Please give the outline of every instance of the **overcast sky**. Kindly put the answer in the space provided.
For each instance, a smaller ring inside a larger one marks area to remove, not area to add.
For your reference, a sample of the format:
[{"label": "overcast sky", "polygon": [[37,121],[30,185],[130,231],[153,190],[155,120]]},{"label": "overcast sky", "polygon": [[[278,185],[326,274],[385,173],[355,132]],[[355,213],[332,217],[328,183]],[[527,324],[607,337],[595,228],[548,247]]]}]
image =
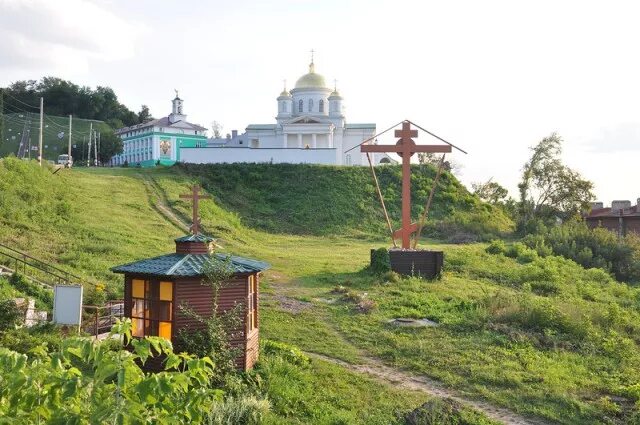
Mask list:
[{"label": "overcast sky", "polygon": [[[209,127],[213,119],[223,124],[225,133],[255,123],[275,123],[276,99],[285,78],[290,88],[307,69],[311,48],[315,50],[316,71],[332,82],[335,78],[345,101],[348,122],[375,122],[380,130],[407,118],[469,151],[469,155],[453,154],[462,167],[460,176],[466,184],[491,178],[509,188],[514,197],[522,166],[532,145],[555,130],[565,139],[564,161],[595,183],[598,200],[640,198],[640,28],[640,5],[632,1],[436,1],[289,1],[33,0],[0,0],[0,84],[52,75],[90,86],[105,85],[114,88],[121,102],[137,112],[146,103],[156,118],[169,114],[174,88],[179,89],[189,121]],[[422,133],[416,142],[429,142]]]}]

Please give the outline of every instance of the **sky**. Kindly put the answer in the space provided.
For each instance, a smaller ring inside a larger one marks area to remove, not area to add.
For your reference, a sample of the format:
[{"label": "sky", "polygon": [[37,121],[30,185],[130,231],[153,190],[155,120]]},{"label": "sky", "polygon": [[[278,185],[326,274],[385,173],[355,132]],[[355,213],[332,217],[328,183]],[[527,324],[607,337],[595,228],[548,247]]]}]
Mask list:
[{"label": "sky", "polygon": [[[315,69],[333,85],[334,78],[345,102],[347,122],[376,123],[379,131],[406,118],[468,151],[467,155],[455,152],[451,158],[460,165],[459,177],[466,184],[493,179],[509,189],[513,197],[531,146],[555,131],[564,139],[563,161],[594,183],[597,200],[630,199],[634,205],[640,194],[640,57],[638,53],[640,3],[632,1],[420,1],[284,0],[280,1],[108,0],[0,0],[0,87],[18,80],[55,76],[88,86],[105,85],[114,88],[121,102],[137,112],[146,103],[155,117],[168,115],[175,89],[179,90],[188,120],[210,128],[213,120],[223,124],[223,134],[256,123],[275,123],[276,99],[286,78],[289,89],[308,69],[311,48],[315,51]],[[436,142],[425,134],[418,135],[417,143]]]}]

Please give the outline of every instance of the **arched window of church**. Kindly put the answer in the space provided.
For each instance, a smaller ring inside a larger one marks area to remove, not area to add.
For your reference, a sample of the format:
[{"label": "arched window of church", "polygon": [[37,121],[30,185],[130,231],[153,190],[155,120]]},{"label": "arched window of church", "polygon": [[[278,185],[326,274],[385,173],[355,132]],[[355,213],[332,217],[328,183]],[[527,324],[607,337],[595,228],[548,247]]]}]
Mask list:
[{"label": "arched window of church", "polygon": [[299,112],[302,113],[303,111],[303,100],[301,100],[303,99],[299,100]]},{"label": "arched window of church", "polygon": [[320,99],[322,100],[319,100],[319,112],[324,112],[324,100]]},{"label": "arched window of church", "polygon": [[309,99],[309,103],[308,108],[309,112],[312,112],[313,110],[313,99]]}]

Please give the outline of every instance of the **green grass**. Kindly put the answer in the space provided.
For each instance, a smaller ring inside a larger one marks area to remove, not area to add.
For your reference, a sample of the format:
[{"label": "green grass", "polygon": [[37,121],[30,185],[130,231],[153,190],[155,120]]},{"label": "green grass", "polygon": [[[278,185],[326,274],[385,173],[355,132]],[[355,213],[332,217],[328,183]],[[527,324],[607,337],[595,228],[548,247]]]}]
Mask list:
[{"label": "green grass", "polygon": [[[515,259],[486,253],[484,244],[458,246],[428,241],[430,246],[445,250],[445,272],[442,279],[430,282],[410,278],[391,283],[361,271],[368,263],[370,248],[389,245],[369,229],[340,232],[335,228],[327,235],[283,233],[286,222],[303,219],[292,216],[271,233],[262,230],[277,223],[278,210],[272,210],[271,224],[257,225],[260,215],[249,206],[248,185],[234,196],[233,187],[215,188],[211,177],[205,179],[206,186],[213,191],[214,200],[201,203],[204,230],[217,237],[224,250],[270,262],[273,266],[262,281],[261,335],[353,363],[367,354],[406,371],[426,374],[461,392],[521,412],[568,424],[623,423],[634,416],[640,372],[639,336],[640,296],[637,289],[617,282],[601,270],[587,270],[568,260],[552,256],[544,258],[521,256]],[[107,268],[121,263],[173,251],[172,239],[183,232],[163,218],[150,200],[162,198],[183,218],[190,217],[190,204],[178,198],[192,181],[200,181],[201,172],[179,168],[148,170],[128,169],[67,170],[54,176],[4,160],[0,170],[13,167],[17,169],[2,175],[11,180],[0,198],[0,241],[12,243],[42,258],[59,259],[61,266],[94,280],[107,282],[111,292],[118,296],[122,286],[120,278],[111,274]],[[399,391],[388,405],[372,391],[365,391],[369,381],[353,379],[343,368],[314,362],[309,385],[300,389],[304,403],[277,412],[274,423],[348,423],[361,409],[370,409],[369,423],[388,423],[387,411],[417,407],[417,400]],[[354,305],[331,291],[339,284],[374,301],[377,306],[370,314],[358,313]],[[429,318],[439,323],[439,327],[414,329],[390,327],[386,321],[395,317]],[[276,297],[286,297],[311,303],[311,307],[299,312],[283,311]],[[28,180],[38,184],[35,198],[21,196]],[[316,411],[333,409],[346,418],[313,416]],[[308,210],[310,224],[318,213]],[[261,197],[262,188],[250,196]],[[335,377],[343,374],[349,382]]]},{"label": "green grass", "polygon": [[[4,114],[4,134],[5,140],[0,140],[0,157],[11,155],[17,155],[22,134],[25,130],[25,123],[27,123],[26,129],[30,130],[31,146],[37,146],[39,134],[39,113],[32,113],[22,112]],[[68,133],[69,121],[68,117],[61,117],[50,115],[45,115],[43,133],[44,159],[57,161],[58,155],[68,153]],[[91,123],[93,123],[93,129],[105,131],[107,127],[105,123],[95,120],[89,120],[74,118],[72,124],[72,145],[80,146],[83,142],[83,136],[88,135]],[[37,151],[32,151],[30,158],[37,159]],[[63,138],[58,137],[60,132],[64,133]]]}]

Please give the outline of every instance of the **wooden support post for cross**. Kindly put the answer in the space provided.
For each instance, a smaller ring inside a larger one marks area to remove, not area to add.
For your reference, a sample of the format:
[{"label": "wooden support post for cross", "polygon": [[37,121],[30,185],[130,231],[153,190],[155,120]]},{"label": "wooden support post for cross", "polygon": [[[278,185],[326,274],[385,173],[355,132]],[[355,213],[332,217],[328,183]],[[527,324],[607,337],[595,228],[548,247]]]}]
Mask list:
[{"label": "wooden support post for cross", "polygon": [[192,186],[192,194],[181,194],[179,198],[186,199],[191,199],[193,202],[193,218],[192,216],[193,223],[190,228],[190,230],[194,235],[199,233],[200,231],[199,203],[199,199],[211,199],[211,195],[200,194],[200,186],[196,184]]},{"label": "wooden support post for cross", "polygon": [[411,222],[411,165],[410,160],[411,156],[418,152],[435,153],[450,153],[452,149],[451,145],[416,145],[412,138],[416,138],[418,135],[417,130],[412,130],[410,121],[402,121],[402,130],[395,130],[395,137],[400,138],[395,146],[383,145],[370,145],[364,144],[360,146],[361,152],[368,153],[397,153],[402,159],[402,228],[394,232],[394,237],[399,237],[402,241],[401,245],[403,249],[411,249],[410,245],[411,235],[418,230],[418,225]]}]

